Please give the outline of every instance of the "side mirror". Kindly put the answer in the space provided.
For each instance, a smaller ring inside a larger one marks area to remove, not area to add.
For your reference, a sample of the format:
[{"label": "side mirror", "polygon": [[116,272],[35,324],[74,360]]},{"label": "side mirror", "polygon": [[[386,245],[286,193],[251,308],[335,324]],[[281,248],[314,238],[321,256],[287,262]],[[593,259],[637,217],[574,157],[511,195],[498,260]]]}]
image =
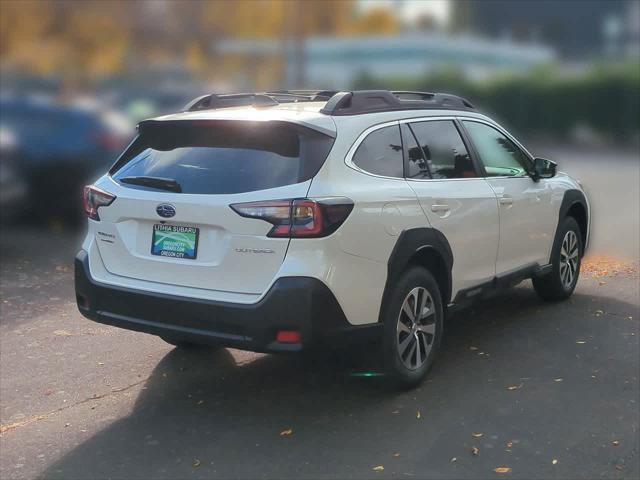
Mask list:
[{"label": "side mirror", "polygon": [[551,178],[556,175],[557,165],[556,163],[550,160],[538,157],[534,159],[534,180],[538,180],[544,178]]}]

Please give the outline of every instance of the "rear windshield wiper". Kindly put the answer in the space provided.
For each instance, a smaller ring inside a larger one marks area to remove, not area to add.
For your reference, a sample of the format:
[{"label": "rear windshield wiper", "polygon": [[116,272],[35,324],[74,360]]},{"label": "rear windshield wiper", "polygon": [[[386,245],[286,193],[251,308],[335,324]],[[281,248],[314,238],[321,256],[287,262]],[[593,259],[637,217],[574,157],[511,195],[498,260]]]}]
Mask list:
[{"label": "rear windshield wiper", "polygon": [[180,193],[183,191],[180,185],[175,179],[159,177],[143,176],[128,176],[117,179],[123,183],[137,185]]}]

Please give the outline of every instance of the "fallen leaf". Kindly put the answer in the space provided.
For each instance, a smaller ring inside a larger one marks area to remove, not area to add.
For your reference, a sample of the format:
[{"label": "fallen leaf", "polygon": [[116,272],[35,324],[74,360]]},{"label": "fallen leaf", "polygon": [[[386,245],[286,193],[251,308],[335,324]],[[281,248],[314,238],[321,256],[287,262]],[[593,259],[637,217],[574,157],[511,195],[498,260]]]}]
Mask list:
[{"label": "fallen leaf", "polygon": [[516,385],[508,386],[507,389],[511,391],[519,389],[523,387],[523,383],[518,384],[520,385]]},{"label": "fallen leaf", "polygon": [[502,467],[496,467],[494,470],[495,473],[499,473],[502,474],[511,472],[512,469],[509,467],[504,467],[500,466]]},{"label": "fallen leaf", "polygon": [[400,453],[395,453],[394,452],[393,457],[400,457]]},{"label": "fallen leaf", "polygon": [[379,465],[372,468],[374,469],[372,470],[377,471],[384,471],[384,467],[383,465]]},{"label": "fallen leaf", "polygon": [[507,447],[507,448],[511,449],[513,446],[513,442],[511,441],[507,441],[506,445]]},{"label": "fallen leaf", "polygon": [[193,462],[192,465],[195,468],[199,467],[201,465],[201,461],[200,460],[196,458]]},{"label": "fallen leaf", "polygon": [[65,337],[72,336],[74,335],[70,332],[66,330],[56,330],[52,333],[57,336],[61,336]]},{"label": "fallen leaf", "polygon": [[452,457],[450,461],[450,463],[455,463],[457,461],[457,457]]},{"label": "fallen leaf", "polygon": [[552,462],[553,465],[555,465],[559,462],[558,461],[557,459],[553,459]]},{"label": "fallen leaf", "polygon": [[600,281],[599,284],[600,286],[605,285],[608,283],[605,281]]},{"label": "fallen leaf", "polygon": [[613,441],[612,440],[612,445],[614,446],[618,446],[620,442],[617,440]]},{"label": "fallen leaf", "polygon": [[477,447],[473,446],[471,452],[472,450],[472,454],[475,456],[479,455],[479,449]]},{"label": "fallen leaf", "polygon": [[418,411],[416,413],[416,418],[419,419],[421,418],[421,413],[422,412]]},{"label": "fallen leaf", "polygon": [[617,465],[615,465],[615,469],[620,471],[624,470],[624,466],[619,464]]},{"label": "fallen leaf", "polygon": [[483,433],[472,433],[472,436],[476,438],[479,438],[483,436]]},{"label": "fallen leaf", "polygon": [[287,429],[280,432],[280,436],[288,436],[292,434],[293,432],[293,430],[291,429]]}]

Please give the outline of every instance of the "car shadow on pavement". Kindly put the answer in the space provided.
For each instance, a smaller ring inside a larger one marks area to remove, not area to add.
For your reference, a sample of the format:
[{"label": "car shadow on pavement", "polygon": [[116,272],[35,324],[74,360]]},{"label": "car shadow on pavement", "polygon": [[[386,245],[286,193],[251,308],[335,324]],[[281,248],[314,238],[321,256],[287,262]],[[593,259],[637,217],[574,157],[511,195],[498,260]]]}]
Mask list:
[{"label": "car shadow on pavement", "polygon": [[[490,476],[494,465],[508,462],[528,478],[575,472],[572,468],[588,468],[595,455],[606,472],[620,459],[603,456],[590,436],[615,431],[605,410],[626,418],[628,424],[638,423],[625,406],[637,393],[637,385],[624,389],[624,369],[637,362],[637,337],[624,337],[638,325],[594,316],[594,308],[624,314],[637,311],[637,306],[607,298],[577,294],[569,301],[558,304],[544,304],[528,286],[515,289],[450,318],[441,356],[425,383],[415,390],[397,393],[384,387],[381,378],[371,374],[381,367],[372,356],[342,352],[308,358],[290,355],[262,355],[243,363],[228,350],[186,352],[173,349],[159,362],[140,394],[130,415],[120,419],[74,449],[44,473],[43,478],[292,478],[397,476],[468,478]],[[549,455],[565,454],[568,448],[575,448],[571,458],[563,459],[563,471],[551,466]],[[619,370],[614,374],[596,373],[604,378],[595,382],[592,375],[612,364]],[[517,438],[516,454],[505,454],[504,442]],[[477,443],[483,454],[476,458],[468,452]],[[483,439],[472,438],[471,432],[486,432]],[[385,471],[376,473],[371,469],[384,463]],[[543,467],[534,463],[543,452]],[[623,455],[622,447],[614,454]]]}]

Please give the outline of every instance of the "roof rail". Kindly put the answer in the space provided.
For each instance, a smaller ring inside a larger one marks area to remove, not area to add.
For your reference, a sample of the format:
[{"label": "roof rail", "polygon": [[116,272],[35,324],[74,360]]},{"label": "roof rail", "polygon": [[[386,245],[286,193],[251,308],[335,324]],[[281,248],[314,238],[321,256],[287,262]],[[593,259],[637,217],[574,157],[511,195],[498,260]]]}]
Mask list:
[{"label": "roof rail", "polygon": [[464,99],[454,95],[439,93],[403,91],[370,90],[339,92],[330,98],[320,112],[328,115],[339,116],[353,115],[388,111],[409,110],[438,109],[474,110],[473,104]]},{"label": "roof rail", "polygon": [[294,102],[301,101],[326,101],[338,92],[337,90],[280,90],[276,91],[264,92],[268,95],[276,97],[292,97]]},{"label": "roof rail", "polygon": [[338,91],[324,90],[280,90],[280,91],[249,93],[219,94],[208,94],[197,98],[188,103],[183,109],[183,111],[195,111],[200,110],[244,106],[265,107],[277,105],[281,103],[291,103],[321,101],[329,100]]},{"label": "roof rail", "polygon": [[215,94],[204,95],[193,100],[184,107],[183,111],[193,111],[243,106],[264,107],[274,106],[283,103],[326,101],[326,105],[319,112],[329,115],[340,116],[389,111],[432,109],[474,110],[473,105],[463,98],[453,95],[441,93],[406,91],[366,90],[346,92],[341,92],[329,90],[280,90],[253,93]]},{"label": "roof rail", "polygon": [[184,107],[182,111],[193,111],[209,109],[213,109],[242,106],[270,106],[277,105],[279,102],[267,95],[255,93],[238,93],[236,94],[227,94],[223,95],[213,94],[204,95],[193,100]]}]

